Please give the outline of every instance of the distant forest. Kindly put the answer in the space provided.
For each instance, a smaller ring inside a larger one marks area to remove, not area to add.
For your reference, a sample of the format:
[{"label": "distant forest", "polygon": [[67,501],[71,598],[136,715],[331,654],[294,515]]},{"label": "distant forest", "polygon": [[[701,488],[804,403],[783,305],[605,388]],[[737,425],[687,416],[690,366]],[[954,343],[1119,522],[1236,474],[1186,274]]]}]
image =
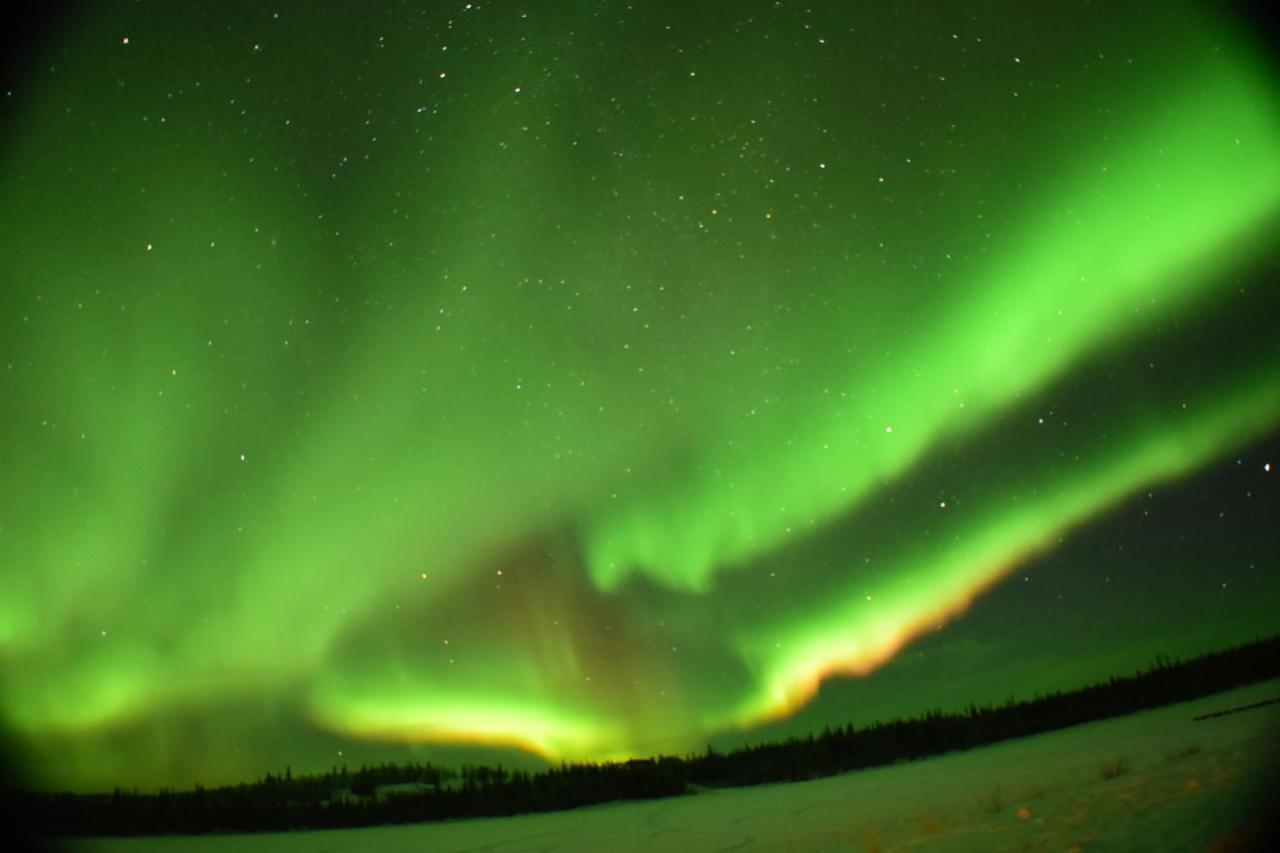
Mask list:
[{"label": "distant forest", "polygon": [[1082,689],[994,707],[970,706],[963,714],[932,711],[912,719],[898,719],[863,727],[825,728],[820,734],[722,752],[711,749],[685,757],[661,757],[600,764],[563,764],[536,772],[504,770],[501,766],[464,766],[456,770],[424,764],[366,766],[354,771],[342,766],[320,775],[269,774],[256,782],[216,788],[142,793],[121,791],[105,794],[18,792],[6,797],[32,824],[37,835],[48,837],[247,832],[366,826],[560,810],[618,800],[657,798],[692,793],[704,788],[805,780],[968,748],[1143,710],[1280,676],[1279,636],[1183,662],[1158,657],[1149,669]]}]

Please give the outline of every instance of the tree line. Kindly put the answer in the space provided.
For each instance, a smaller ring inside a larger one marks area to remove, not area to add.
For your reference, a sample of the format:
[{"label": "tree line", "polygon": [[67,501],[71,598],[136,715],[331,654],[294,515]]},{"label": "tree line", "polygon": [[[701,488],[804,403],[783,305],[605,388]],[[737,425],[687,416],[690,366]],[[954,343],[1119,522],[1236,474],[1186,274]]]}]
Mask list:
[{"label": "tree line", "polygon": [[534,772],[482,765],[453,769],[424,764],[386,764],[350,771],[344,766],[322,774],[269,774],[255,782],[223,787],[149,793],[78,794],[23,791],[9,794],[40,835],[48,837],[246,832],[365,826],[561,810],[605,802],[674,796],[708,788],[803,780],[945,753],[1152,708],[1280,676],[1279,636],[1182,662],[1159,656],[1147,670],[1086,688],[992,706],[971,705],[962,713],[927,712],[914,718],[892,720],[858,728],[849,725],[824,729],[821,733],[721,752],[708,747],[704,753],[681,757],[667,756],[608,763],[565,763]]}]

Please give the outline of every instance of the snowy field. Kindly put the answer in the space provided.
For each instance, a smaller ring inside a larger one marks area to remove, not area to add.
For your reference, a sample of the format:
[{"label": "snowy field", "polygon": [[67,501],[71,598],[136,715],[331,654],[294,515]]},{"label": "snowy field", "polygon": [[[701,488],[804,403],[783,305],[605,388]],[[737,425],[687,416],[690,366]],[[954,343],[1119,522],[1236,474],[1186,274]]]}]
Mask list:
[{"label": "snowy field", "polygon": [[1278,680],[1165,708],[942,757],[808,782],[716,791],[665,800],[614,804],[568,812],[446,823],[280,834],[97,840],[76,843],[70,850],[194,853],[253,853],[277,849],[313,853],[485,851],[491,853],[594,850],[675,853],[682,851],[846,851],[1233,850],[1269,801],[1274,806],[1276,769],[1280,750],[1280,703],[1198,722],[1191,717],[1280,697]]}]

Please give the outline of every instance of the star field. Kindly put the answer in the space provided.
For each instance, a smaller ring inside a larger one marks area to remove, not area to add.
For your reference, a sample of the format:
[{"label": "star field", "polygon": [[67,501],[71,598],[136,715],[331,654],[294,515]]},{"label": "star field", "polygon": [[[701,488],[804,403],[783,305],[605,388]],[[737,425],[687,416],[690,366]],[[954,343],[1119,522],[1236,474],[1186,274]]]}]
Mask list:
[{"label": "star field", "polygon": [[366,10],[235,2],[192,13],[144,3],[91,5],[52,37],[6,95],[9,132],[0,153],[0,460],[7,486],[0,490],[0,716],[49,784],[81,788],[236,781],[271,768],[517,750],[527,760],[643,756],[1076,686],[1146,665],[1156,654],[1194,655],[1280,631],[1275,517],[1280,384],[1275,232],[1280,203],[1280,110],[1274,73],[1242,23],[1195,4],[853,8],[843,3],[493,2]]}]

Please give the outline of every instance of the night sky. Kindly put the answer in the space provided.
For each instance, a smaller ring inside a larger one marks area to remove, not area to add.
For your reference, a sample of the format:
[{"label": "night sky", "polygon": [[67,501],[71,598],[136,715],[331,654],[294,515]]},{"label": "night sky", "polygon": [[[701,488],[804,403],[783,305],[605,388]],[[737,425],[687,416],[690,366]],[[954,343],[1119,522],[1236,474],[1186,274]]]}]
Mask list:
[{"label": "night sky", "polygon": [[41,785],[87,789],[212,784],[382,760],[573,760],[684,752],[1071,687],[1280,632],[1280,253],[1280,93],[1271,59],[1245,23],[1179,3],[544,2],[375,4],[118,2],[79,6],[51,26],[5,93],[0,177],[0,716]]}]

